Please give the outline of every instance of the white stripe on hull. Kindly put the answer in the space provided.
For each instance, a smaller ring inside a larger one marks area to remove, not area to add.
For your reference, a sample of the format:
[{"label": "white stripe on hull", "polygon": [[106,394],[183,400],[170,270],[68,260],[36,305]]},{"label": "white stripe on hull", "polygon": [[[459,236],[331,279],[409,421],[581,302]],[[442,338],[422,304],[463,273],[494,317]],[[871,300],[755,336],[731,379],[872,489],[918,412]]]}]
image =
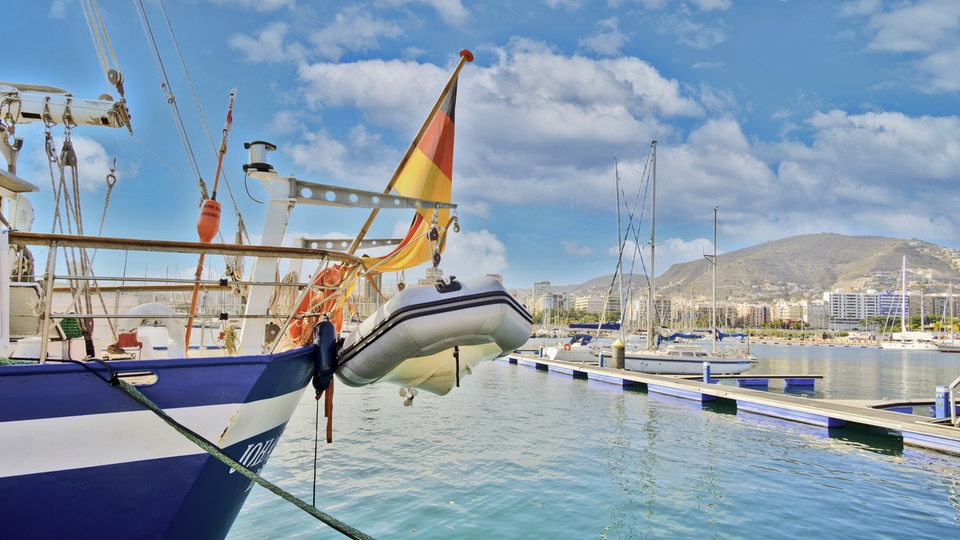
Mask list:
[{"label": "white stripe on hull", "polygon": [[[634,359],[626,358],[624,367],[628,370],[657,374],[688,375],[698,375],[704,373],[703,362],[687,362],[664,360]],[[733,375],[742,373],[752,367],[752,363],[748,361],[718,362],[714,360],[709,362],[711,366],[711,374],[716,375]]]},{"label": "white stripe on hull", "polygon": [[[5,422],[0,423],[0,439],[4,446],[4,454],[15,458],[0,460],[0,477],[7,477],[205,453],[201,449],[173,429],[151,411],[139,411]],[[276,427],[288,421],[302,396],[302,389],[277,397],[244,404],[226,404],[170,409],[165,411],[174,419],[221,447],[225,447]]]}]

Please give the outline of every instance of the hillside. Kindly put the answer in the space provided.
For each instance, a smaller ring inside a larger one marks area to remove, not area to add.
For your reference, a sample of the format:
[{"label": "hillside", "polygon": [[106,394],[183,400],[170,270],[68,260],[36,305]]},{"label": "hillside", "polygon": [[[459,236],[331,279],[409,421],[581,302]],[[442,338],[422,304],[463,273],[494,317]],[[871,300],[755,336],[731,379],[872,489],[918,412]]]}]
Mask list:
[{"label": "hillside", "polygon": [[[717,278],[717,300],[743,301],[819,297],[823,292],[834,290],[857,291],[895,289],[901,272],[902,256],[907,256],[908,284],[911,288],[922,286],[929,293],[944,292],[949,283],[960,281],[960,251],[913,239],[902,239],[872,236],[850,236],[828,233],[822,233],[782,239],[718,255]],[[657,279],[658,294],[705,300],[711,296],[712,275],[710,264],[703,259],[675,265]],[[601,291],[608,289],[612,276],[607,275],[568,289]],[[643,275],[632,279],[636,285],[645,287]]]}]

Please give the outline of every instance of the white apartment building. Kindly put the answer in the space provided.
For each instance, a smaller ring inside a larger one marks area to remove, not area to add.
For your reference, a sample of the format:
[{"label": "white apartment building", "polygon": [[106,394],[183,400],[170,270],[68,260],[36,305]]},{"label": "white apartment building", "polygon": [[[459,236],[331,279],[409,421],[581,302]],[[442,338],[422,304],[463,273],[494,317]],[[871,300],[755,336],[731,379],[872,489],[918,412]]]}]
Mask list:
[{"label": "white apartment building", "polygon": [[[899,293],[887,291],[880,293],[875,292],[857,293],[847,293],[840,291],[825,293],[824,298],[829,305],[829,330],[863,330],[861,321],[873,317],[900,317],[903,310],[903,298]],[[912,311],[910,304],[910,295],[906,295],[906,301],[907,307],[905,316],[910,318]]]},{"label": "white apartment building", "polygon": [[603,313],[605,309],[607,312],[620,313],[620,301],[617,295],[612,294],[608,297],[598,294],[576,296],[574,300],[574,309],[588,313]]}]

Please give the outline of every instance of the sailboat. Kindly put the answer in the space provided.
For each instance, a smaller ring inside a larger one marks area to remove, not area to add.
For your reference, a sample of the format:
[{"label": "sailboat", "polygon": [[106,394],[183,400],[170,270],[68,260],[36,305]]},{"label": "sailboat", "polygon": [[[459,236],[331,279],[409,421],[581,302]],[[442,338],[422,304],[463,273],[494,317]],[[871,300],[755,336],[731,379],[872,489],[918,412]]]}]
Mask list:
[{"label": "sailboat", "polygon": [[[612,355],[612,347],[615,342],[614,338],[600,332],[613,330],[621,333],[619,338],[622,342],[623,334],[625,306],[623,299],[622,260],[622,246],[620,226],[620,181],[618,167],[615,159],[615,180],[617,203],[617,241],[621,247],[615,274],[605,297],[599,322],[595,324],[570,324],[571,328],[582,328],[593,333],[576,333],[565,343],[559,343],[554,346],[547,346],[542,348],[542,354],[550,359],[578,363],[599,363],[602,357]],[[619,306],[620,310],[620,322],[607,322],[603,319],[607,314],[614,282],[619,282],[620,294]]]},{"label": "sailboat", "polygon": [[[903,255],[902,262],[900,301],[900,327],[901,329],[899,333],[891,333],[889,339],[885,339],[880,342],[880,348],[884,349],[905,350],[928,350],[932,351],[938,349],[937,345],[923,332],[908,332],[906,326],[906,319],[909,313],[906,280],[906,255]],[[921,309],[923,304],[921,300]]]},{"label": "sailboat", "polygon": [[[356,384],[376,383],[382,376],[358,380],[346,373],[370,361],[361,354],[343,355],[338,339],[359,283],[378,283],[381,273],[432,263],[433,281],[395,295],[403,309],[377,315],[377,322],[396,321],[397,312],[451,331],[441,345],[431,341],[379,354],[380,369],[386,373],[414,362],[401,382],[408,397],[418,387],[444,394],[477,364],[521,345],[532,328],[530,316],[494,279],[445,279],[438,266],[449,231],[457,231],[450,191],[456,85],[461,68],[473,58],[466,50],[384,192],[317,184],[278,174],[270,163],[271,142],[255,141],[244,144],[250,154],[243,171],[260,183],[268,197],[259,245],[217,242],[220,209],[215,185],[211,196],[203,193],[197,242],[85,234],[82,220],[55,223],[51,233],[33,232],[31,193],[40,191],[38,184],[17,176],[17,156],[29,143],[16,130],[21,124],[40,122],[64,132],[62,151],[47,137],[52,180],[59,186],[52,198],[63,216],[83,216],[69,178],[79,167],[69,143],[71,133],[92,129],[132,129],[120,71],[112,67],[105,75],[115,88],[113,96],[82,100],[63,90],[40,85],[1,83],[0,151],[7,164],[0,171],[0,303],[0,494],[0,528],[8,538],[222,538],[227,535],[251,488],[271,454],[309,383],[330,412],[334,377]],[[324,242],[308,239],[291,248],[283,242],[291,210],[321,205],[373,209],[369,223],[381,207],[414,210],[410,232],[382,257],[357,257],[355,250],[382,243],[364,240],[366,225],[347,251],[323,250]],[[158,254],[165,259],[181,253],[200,260],[195,278],[130,277],[116,267],[106,273],[95,270],[94,259],[113,252]],[[204,255],[225,257],[230,264],[220,279],[201,279]],[[395,340],[393,328],[420,333],[420,326],[370,324],[381,341]],[[232,93],[214,178],[219,181],[233,110]],[[427,319],[430,306],[439,305],[444,317]],[[288,279],[278,279],[282,260],[289,267]],[[88,26],[93,34],[105,26],[97,19]],[[99,18],[99,7],[85,13]]]},{"label": "sailboat", "polygon": [[[654,254],[655,250],[656,159],[657,140],[651,142],[651,183],[652,187],[651,216],[649,289],[647,308],[647,336],[646,349],[625,350],[624,355],[624,368],[628,370],[649,373],[679,375],[695,375],[705,372],[705,365],[709,363],[710,373],[718,375],[729,375],[743,373],[756,365],[757,361],[745,351],[737,349],[734,356],[713,351],[707,352],[700,345],[684,343],[663,344],[661,335],[656,326]],[[714,258],[714,274],[716,270],[716,262]],[[716,332],[714,332],[714,344],[716,339]]]},{"label": "sailboat", "polygon": [[[955,323],[954,302],[951,283],[948,289],[943,308],[943,312],[941,318],[940,331],[934,342],[940,352],[956,353],[960,353],[960,342],[957,338],[954,327]],[[944,335],[943,328],[943,324],[948,324],[950,329],[948,335]]]}]

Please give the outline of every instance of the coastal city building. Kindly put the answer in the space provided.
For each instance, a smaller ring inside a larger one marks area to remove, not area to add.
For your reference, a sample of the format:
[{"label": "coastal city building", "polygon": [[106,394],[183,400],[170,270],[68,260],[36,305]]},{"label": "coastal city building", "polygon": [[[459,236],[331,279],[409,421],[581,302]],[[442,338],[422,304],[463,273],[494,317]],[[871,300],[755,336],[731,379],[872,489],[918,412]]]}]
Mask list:
[{"label": "coastal city building", "polygon": [[[717,327],[723,329],[762,327],[774,322],[787,327],[836,331],[862,331],[875,333],[884,331],[884,321],[898,320],[903,310],[904,299],[899,292],[870,290],[858,292],[837,291],[824,292],[821,298],[737,303],[719,301],[715,307],[708,301],[700,299],[658,297],[655,307],[658,319],[666,326],[678,329],[708,328],[715,308]],[[620,313],[620,301],[616,292],[610,295],[597,291],[552,292],[548,280],[534,283],[532,294],[523,301],[535,316],[548,313],[551,323],[558,323],[557,314],[575,312],[591,314],[608,313]],[[923,313],[927,322],[954,314],[960,317],[960,294],[937,293],[925,295],[906,295],[906,318],[916,317]],[[624,325],[629,328],[645,328],[647,316],[647,295],[642,292],[631,296],[626,301],[623,312]]]}]

